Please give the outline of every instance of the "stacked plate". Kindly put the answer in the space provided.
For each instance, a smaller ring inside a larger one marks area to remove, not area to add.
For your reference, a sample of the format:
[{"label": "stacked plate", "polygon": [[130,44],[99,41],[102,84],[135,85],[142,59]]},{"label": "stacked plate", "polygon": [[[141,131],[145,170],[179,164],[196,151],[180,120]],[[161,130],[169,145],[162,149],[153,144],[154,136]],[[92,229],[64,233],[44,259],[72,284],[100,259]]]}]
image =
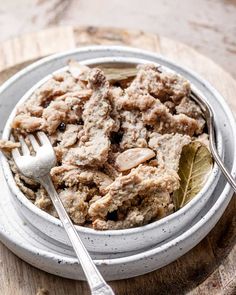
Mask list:
[{"label": "stacked plate", "polygon": [[[107,280],[115,280],[140,275],[161,267],[173,261],[191,249],[212,229],[223,213],[229,202],[232,195],[232,191],[215,164],[212,174],[204,188],[192,201],[179,211],[161,220],[140,228],[125,230],[102,232],[77,227],[86,245],[102,273]],[[20,103],[28,97],[32,91],[49,78],[52,72],[64,70],[68,59],[75,59],[85,64],[94,65],[104,63],[156,63],[168,70],[174,71],[182,75],[190,81],[195,88],[202,92],[212,107],[216,116],[217,147],[219,152],[224,159],[226,165],[235,176],[236,168],[236,135],[234,118],[222,97],[216,92],[214,88],[195,74],[167,60],[163,57],[136,49],[124,47],[89,47],[48,57],[27,67],[7,81],[0,89],[1,119],[1,131],[8,120],[2,137],[7,138],[10,130],[10,123],[14,113],[10,114],[21,97]],[[51,273],[74,279],[84,279],[82,270],[76,259],[59,221],[40,210],[30,203],[13,183],[12,176],[5,158],[2,157],[3,170],[0,174],[0,180],[3,184],[0,199],[0,239],[7,247],[24,260],[37,267]]]}]

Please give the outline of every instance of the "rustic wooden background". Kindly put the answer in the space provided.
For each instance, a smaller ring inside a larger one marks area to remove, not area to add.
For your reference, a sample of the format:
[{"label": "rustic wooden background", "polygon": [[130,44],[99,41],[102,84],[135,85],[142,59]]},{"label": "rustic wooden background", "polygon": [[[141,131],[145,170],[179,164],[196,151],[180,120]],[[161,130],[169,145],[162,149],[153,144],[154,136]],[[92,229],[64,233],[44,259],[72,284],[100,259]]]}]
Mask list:
[{"label": "rustic wooden background", "polygon": [[0,0],[0,41],[17,36],[23,33],[34,32],[44,28],[62,25],[76,25],[111,26],[142,30],[154,33],[186,43],[214,60],[236,77],[236,0],[175,0],[173,1],[163,0],[55,0]]}]

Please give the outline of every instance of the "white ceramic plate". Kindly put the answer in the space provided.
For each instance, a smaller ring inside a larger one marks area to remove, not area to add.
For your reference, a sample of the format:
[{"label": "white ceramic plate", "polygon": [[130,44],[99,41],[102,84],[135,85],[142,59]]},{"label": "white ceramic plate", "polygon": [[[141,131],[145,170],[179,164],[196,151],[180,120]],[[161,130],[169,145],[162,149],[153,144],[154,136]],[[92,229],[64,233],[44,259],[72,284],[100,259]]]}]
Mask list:
[{"label": "white ceramic plate", "polygon": [[[220,175],[217,165],[215,164],[212,172],[207,182],[204,187],[192,201],[178,211],[156,222],[140,227],[130,229],[120,230],[98,231],[83,227],[77,226],[77,230],[86,246],[88,250],[96,252],[107,253],[125,252],[139,250],[154,245],[167,239],[184,228],[205,206],[213,191]],[[65,244],[70,245],[65,232],[59,220],[49,215],[32,204],[24,195],[16,185],[6,159],[3,159],[3,164],[4,172],[10,188],[15,195],[15,201],[24,215],[33,225],[53,239]],[[146,53],[145,58],[134,50],[129,48],[125,48],[121,51],[112,47],[93,47],[91,51],[90,48],[77,50],[76,55],[77,60],[83,61],[83,63],[92,65],[106,63],[123,63],[136,64],[152,62],[167,66],[164,62],[164,59],[156,55],[154,60],[151,54]],[[36,80],[44,71],[46,76],[49,65],[53,66],[57,61],[57,70],[64,66],[64,59],[61,55],[54,55],[30,66],[23,71],[15,75],[14,84],[8,85],[8,89],[14,85],[17,94],[18,92],[18,85],[16,81],[23,79],[28,80],[29,78],[35,82],[34,86],[28,90],[15,107],[8,120],[4,129],[3,138],[7,140],[9,136],[11,123],[15,115],[16,107],[28,99],[35,90],[49,79],[51,75],[44,77],[41,81]],[[220,120],[216,117],[217,148],[222,156],[222,141],[220,129]],[[67,60],[75,57],[75,53],[71,54],[70,52],[65,54],[67,56]],[[177,66],[172,63],[168,63],[168,68],[175,70]],[[186,70],[183,75],[190,80],[191,76]],[[32,79],[31,71],[35,76],[35,72],[39,73]],[[127,51],[133,57],[125,56]],[[213,110],[216,111],[215,104],[212,103]],[[83,52],[87,52],[87,57],[83,56]],[[100,56],[102,51],[106,58]],[[195,81],[191,82],[195,87]]]},{"label": "white ceramic plate", "polygon": [[[0,206],[0,239],[8,248],[18,256],[30,264],[47,272],[64,277],[80,280],[85,280],[83,272],[74,255],[72,250],[64,245],[57,243],[31,226],[16,210],[13,205],[12,200],[14,197],[10,192],[5,181],[1,169],[0,174],[1,189]],[[143,252],[128,255],[121,258],[112,258],[108,255],[101,255],[94,254],[93,258],[106,280],[117,280],[131,277],[143,274],[154,270],[166,265],[184,254],[198,243],[211,229],[219,219],[226,207],[232,195],[231,191],[226,189],[219,195],[220,189],[216,190],[213,195],[211,200],[207,205],[204,210],[183,232],[167,242],[149,249]]]},{"label": "white ceramic plate", "polygon": [[[193,222],[187,226],[182,233],[166,242],[161,245],[157,245],[151,249],[135,254],[128,255],[122,258],[102,259],[94,261],[98,266],[107,280],[121,279],[138,275],[148,272],[161,267],[169,263],[184,254],[194,246],[209,232],[219,219],[223,213],[232,195],[232,191],[222,175],[211,198],[205,207]],[[18,216],[10,200],[10,193],[6,186],[2,186],[0,201],[0,238],[13,252],[31,264],[46,271],[63,276],[75,279],[84,279],[83,273],[72,252],[65,245],[61,245],[43,235],[38,233],[32,226],[23,222],[22,218]],[[236,169],[235,157],[236,145],[236,131],[234,119],[229,109],[222,98],[209,84],[190,72],[179,68],[174,64],[175,69],[185,76],[187,72],[191,77],[191,81],[214,103],[217,115],[221,121],[220,128],[225,146],[225,163],[234,176]],[[12,79],[8,81],[0,99],[2,106],[0,112],[0,116],[6,119],[18,98],[28,89],[32,86],[27,75],[18,81]],[[147,54],[155,60],[157,56],[138,50],[130,50],[142,56]],[[48,72],[55,70],[55,65],[56,61],[48,67]],[[130,49],[116,48],[116,50],[123,50],[127,56]],[[62,55],[60,58],[65,61],[69,57]],[[22,85],[21,93],[14,92]],[[34,70],[29,74],[34,77]],[[1,129],[5,122],[1,121]],[[5,99],[12,96],[12,100]],[[71,56],[76,55],[76,53],[71,53]],[[0,179],[1,183],[4,183],[2,179]],[[166,60],[164,62],[168,64]]]}]

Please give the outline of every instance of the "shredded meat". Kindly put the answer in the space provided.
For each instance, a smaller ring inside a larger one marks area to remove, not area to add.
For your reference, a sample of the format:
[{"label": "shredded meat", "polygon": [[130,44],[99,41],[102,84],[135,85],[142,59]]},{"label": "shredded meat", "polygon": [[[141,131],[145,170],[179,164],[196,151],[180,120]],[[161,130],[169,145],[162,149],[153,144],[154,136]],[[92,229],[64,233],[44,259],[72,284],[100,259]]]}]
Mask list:
[{"label": "shredded meat", "polygon": [[173,134],[166,134],[162,135],[155,132],[151,134],[149,142],[149,147],[156,151],[157,159],[159,166],[162,166],[168,169],[172,169],[176,171],[177,172],[178,170],[179,162],[183,146],[187,145],[191,142],[191,138],[187,135],[177,134],[179,133]]},{"label": "shredded meat", "polygon": [[170,193],[177,189],[179,185],[178,176],[176,172],[172,170],[169,171],[161,168],[161,169],[154,167],[141,165],[137,168],[132,169],[128,175],[120,176],[107,188],[108,192],[106,195],[91,205],[89,209],[89,214],[93,217],[105,217],[107,213],[116,210],[126,201],[134,198],[139,195],[146,194],[151,194],[155,191],[164,191]]},{"label": "shredded meat", "polygon": [[[126,94],[122,97],[120,103],[122,108],[129,110],[137,110],[141,111],[142,115],[142,122],[148,125],[154,126],[155,130],[160,133],[173,133],[171,132],[187,134],[191,136],[198,132],[201,127],[199,126],[199,122],[193,118],[186,116],[188,115],[182,114],[172,115],[168,106],[162,103],[163,97],[164,96],[158,95],[153,96],[155,91],[157,95],[157,90],[159,86],[159,81],[154,88],[154,86],[151,87],[148,83],[148,78],[152,77],[152,75],[148,76],[141,76],[140,78],[138,73],[137,77],[126,90]],[[174,83],[174,88],[172,92],[165,93],[165,96],[168,96],[167,102],[171,99],[175,102],[180,100],[185,94],[187,95],[189,91],[187,86],[188,82],[185,83],[181,78],[179,81],[176,77],[172,79],[177,82]],[[169,84],[168,75],[163,75],[163,81],[166,77],[167,81],[168,86]],[[180,95],[181,84],[186,91],[182,91],[182,95]],[[161,74],[155,71],[155,75],[159,75]],[[151,74],[154,72],[151,68]],[[179,82],[180,86],[176,86]],[[143,69],[141,72],[145,72]],[[154,91],[153,89],[157,89]]]},{"label": "shredded meat", "polygon": [[41,209],[54,216],[54,217],[58,217],[57,213],[52,203],[52,202],[44,188],[40,187],[37,191],[36,194],[36,198],[34,204]]},{"label": "shredded meat", "polygon": [[120,103],[120,99],[123,95],[124,91],[119,87],[112,87],[112,85],[109,89],[108,96],[111,106],[111,110],[110,115],[111,117],[114,121],[113,130],[111,131],[118,132],[121,124]]},{"label": "shredded meat", "polygon": [[110,117],[110,111],[111,107],[109,102],[107,98],[108,90],[108,84],[106,81],[105,77],[101,71],[97,69],[91,71],[89,78],[89,82],[91,86],[94,91],[89,101],[84,105],[84,111],[82,116],[84,123],[84,128],[85,134],[83,138],[81,138],[80,145],[79,147],[74,148],[69,151],[66,160],[68,163],[80,165],[86,165],[93,166],[100,165],[104,164],[107,159],[110,145],[109,135],[113,127],[114,121]]},{"label": "shredded meat", "polygon": [[75,190],[72,188],[68,188],[70,189],[62,190],[59,194],[59,196],[64,206],[73,222],[80,225],[85,223],[88,209],[88,203],[86,202],[87,196],[87,194],[85,190]]},{"label": "shredded meat", "polygon": [[122,123],[121,128],[123,135],[120,145],[121,149],[128,149],[134,147],[146,147],[147,145],[147,140],[146,142],[147,135],[147,131],[145,127],[141,117],[139,113],[137,112],[124,111],[121,113],[121,117]]},{"label": "shredded meat", "polygon": [[16,148],[20,147],[20,143],[12,142],[13,141],[8,141],[0,140],[0,150],[2,150],[2,151],[7,153],[11,152],[14,148]]},{"label": "shredded meat", "polygon": [[35,198],[35,193],[31,188],[27,187],[18,173],[16,174],[15,174],[14,178],[17,185],[21,190],[21,191],[29,197],[29,199],[34,200],[35,200],[36,196]]},{"label": "shredded meat", "polygon": [[32,116],[29,114],[18,114],[14,119],[11,126],[13,129],[17,129],[25,131],[29,133],[41,130],[44,128],[45,124],[45,120],[42,118]]},{"label": "shredded meat", "polygon": [[[122,104],[125,109],[128,104],[128,109],[137,109],[142,112],[142,121],[148,125],[154,126],[155,130],[160,133],[180,133],[187,134],[192,136],[200,129],[198,121],[184,114],[172,115],[167,107],[159,100],[149,95],[147,97],[146,93],[141,90],[141,92],[135,91],[133,88],[131,94],[127,95],[122,98]],[[135,98],[133,97],[138,96]]]},{"label": "shredded meat", "polygon": [[172,100],[175,103],[179,102],[182,98],[189,95],[190,91],[190,86],[189,82],[182,77],[176,74],[164,72],[161,72],[157,66],[150,64],[144,65],[139,66],[139,71],[136,77],[129,88],[132,89],[132,92],[135,92],[135,90],[140,90],[141,87],[145,92],[162,101]]},{"label": "shredded meat", "polygon": [[51,200],[47,194],[48,193],[44,190],[46,189],[40,188],[36,193],[35,205],[41,209],[45,211],[47,211],[50,207],[51,209],[52,204]]},{"label": "shredded meat", "polygon": [[184,114],[189,117],[196,119],[198,123],[198,129],[196,132],[197,134],[201,134],[205,125],[205,119],[203,118],[201,108],[195,102],[191,100],[187,97],[184,97],[181,101],[179,105],[177,105],[175,109],[177,114]]},{"label": "shredded meat", "polygon": [[56,130],[60,123],[66,120],[66,115],[70,110],[68,106],[61,101],[53,101],[49,106],[49,107],[44,110],[43,115],[44,120],[45,118],[46,126],[46,130],[47,130],[49,134],[53,134]]},{"label": "shredded meat", "polygon": [[30,199],[34,201],[36,198],[36,194],[35,190],[37,190],[39,186],[39,184],[35,181],[25,176],[20,173],[19,172],[16,166],[14,161],[11,159],[9,159],[9,164],[13,173],[14,173],[14,178],[16,182],[16,183],[23,193]]},{"label": "shredded meat", "polygon": [[107,161],[104,165],[104,172],[112,178],[112,180],[113,180],[118,177],[118,175],[121,173],[115,168],[117,167],[113,166],[115,165],[108,162]]},{"label": "shredded meat", "polygon": [[[208,135],[203,133],[205,129],[205,120],[200,108],[191,98],[190,83],[182,77],[152,64],[141,65],[132,72],[137,74],[124,79],[113,80],[119,71],[114,72],[111,79],[106,69],[92,68],[79,64],[75,61],[70,61],[68,70],[54,74],[41,86],[18,109],[12,124],[12,133],[16,141],[19,135],[23,136],[32,154],[33,150],[27,135],[41,130],[46,133],[54,149],[58,165],[51,169],[51,176],[55,187],[66,209],[74,223],[100,230],[129,228],[144,225],[172,213],[173,209],[172,193],[179,187],[180,183],[178,173],[180,156],[184,146],[195,140],[201,141],[208,146]],[[43,210],[56,217],[58,216],[49,197],[43,187],[38,183],[26,177],[19,172],[11,157],[11,151],[16,147],[21,147],[19,143],[0,140],[0,149],[6,154],[17,185],[30,201]]]},{"label": "shredded meat", "polygon": [[169,111],[167,107],[166,107],[162,104],[160,102],[156,101],[152,108],[150,108],[147,112],[143,114],[143,121],[146,123],[154,126],[155,131],[163,134],[166,133],[179,133],[186,134],[190,136],[193,136],[198,131],[199,127],[198,121],[187,116],[183,114],[176,115],[172,115]]},{"label": "shredded meat", "polygon": [[102,230],[117,229],[121,229],[144,225],[148,223],[153,220],[161,218],[165,216],[169,213],[168,207],[171,202],[170,194],[166,192],[155,193],[148,197],[144,198],[139,206],[130,207],[128,212],[124,219],[117,221],[110,220],[106,220],[98,218],[93,221],[93,227],[96,229]]},{"label": "shredded meat", "polygon": [[109,176],[102,172],[91,168],[86,169],[77,167],[78,166],[66,165],[62,165],[64,166],[59,166],[52,168],[51,173],[51,175],[55,185],[59,185],[63,183],[67,186],[70,187],[80,183],[89,184],[93,183],[96,184],[100,191],[101,192],[103,192],[113,181]]}]

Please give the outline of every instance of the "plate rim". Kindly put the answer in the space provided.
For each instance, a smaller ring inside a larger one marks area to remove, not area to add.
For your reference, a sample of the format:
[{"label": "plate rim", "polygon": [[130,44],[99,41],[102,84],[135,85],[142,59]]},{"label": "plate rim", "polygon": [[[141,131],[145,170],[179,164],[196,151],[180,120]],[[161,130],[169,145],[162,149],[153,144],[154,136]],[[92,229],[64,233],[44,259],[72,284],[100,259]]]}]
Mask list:
[{"label": "plate rim", "polygon": [[[204,194],[209,190],[211,185],[216,186],[220,175],[220,171],[218,166],[214,163],[210,176],[204,186],[198,194],[187,204],[182,208],[176,212],[161,219],[140,227],[116,230],[97,231],[92,229],[76,225],[76,229],[80,232],[91,235],[96,237],[111,236],[120,236],[131,235],[152,230],[157,226],[159,227],[163,226],[167,224],[175,219],[180,218],[185,215],[187,211],[199,201],[203,198]],[[21,191],[17,186],[15,182],[10,168],[7,159],[3,156],[1,160],[3,168],[3,173],[10,189],[16,196],[19,200],[25,206],[35,214],[39,215],[43,218],[57,226],[63,227],[59,219],[56,218],[32,204]],[[7,140],[10,127],[10,123],[15,115],[17,107],[21,105],[25,101],[29,98],[32,93],[42,85],[55,74],[65,70],[68,66],[65,66],[45,76],[36,83],[29,89],[25,93],[19,100],[12,110],[8,118],[3,131],[3,139]],[[137,61],[145,62],[146,60],[135,57],[136,58],[122,57],[113,57],[113,61],[116,62],[120,59],[128,62],[128,59],[131,63],[139,62]],[[221,133],[219,130],[217,133],[219,148],[220,153],[223,153],[222,144],[222,138]],[[83,64],[92,63],[101,59],[99,58],[92,58],[94,59],[82,60]],[[105,59],[112,59],[110,56]],[[25,75],[25,73],[20,75],[21,76]],[[0,96],[1,94],[1,87],[0,89]],[[57,54],[53,56],[57,56]],[[39,64],[43,64],[43,62]]]},{"label": "plate rim", "polygon": [[[161,58],[164,56],[147,51],[125,46],[87,46],[82,49],[77,49],[53,55],[42,59],[27,67],[16,74],[12,77],[0,87],[1,92],[5,90],[11,83],[15,81],[16,77],[20,74],[26,73],[30,70],[34,69],[35,66],[39,64],[43,61],[50,61],[54,58],[65,56],[90,49],[94,50],[95,48],[102,49],[112,49],[110,48],[121,50],[133,50],[137,53],[141,53],[146,54],[150,56]],[[153,255],[157,252],[156,249],[162,248],[162,252],[166,246],[171,247],[175,246],[176,242],[171,241],[166,244],[146,251],[140,254],[136,254],[128,257],[105,260],[95,260],[96,265],[104,264],[104,261],[108,264],[125,263],[134,261],[140,258],[147,257]],[[181,68],[190,73],[194,77],[196,78],[208,88],[210,89],[214,96],[217,96],[218,100],[223,104],[225,112],[226,112],[229,120],[232,125],[235,124],[234,116],[222,96],[212,87],[210,83],[203,79],[197,74],[191,70],[185,68],[181,66]],[[215,212],[218,207],[219,209],[221,205],[227,198],[227,204],[230,200],[233,192],[228,183],[227,183],[224,188],[219,197],[216,201],[214,205],[206,214],[204,220],[213,218]],[[191,229],[182,234],[181,233],[182,240],[187,239],[187,232],[191,231],[191,236],[201,228],[202,219],[194,225]],[[234,156],[234,160],[231,170],[234,176],[236,172],[236,160]],[[77,263],[76,258],[71,258],[64,262],[73,264]],[[234,135],[233,141],[235,147],[236,139],[236,128],[231,128]],[[51,258],[47,251],[41,250],[45,257]],[[163,58],[167,61],[179,67],[179,65],[169,59]],[[35,253],[33,250],[28,249],[29,252]],[[59,256],[58,255],[59,259],[64,259],[63,256]],[[27,247],[22,247],[26,250],[27,250]],[[179,235],[177,238],[179,239]],[[142,255],[142,257],[138,256]]]}]

